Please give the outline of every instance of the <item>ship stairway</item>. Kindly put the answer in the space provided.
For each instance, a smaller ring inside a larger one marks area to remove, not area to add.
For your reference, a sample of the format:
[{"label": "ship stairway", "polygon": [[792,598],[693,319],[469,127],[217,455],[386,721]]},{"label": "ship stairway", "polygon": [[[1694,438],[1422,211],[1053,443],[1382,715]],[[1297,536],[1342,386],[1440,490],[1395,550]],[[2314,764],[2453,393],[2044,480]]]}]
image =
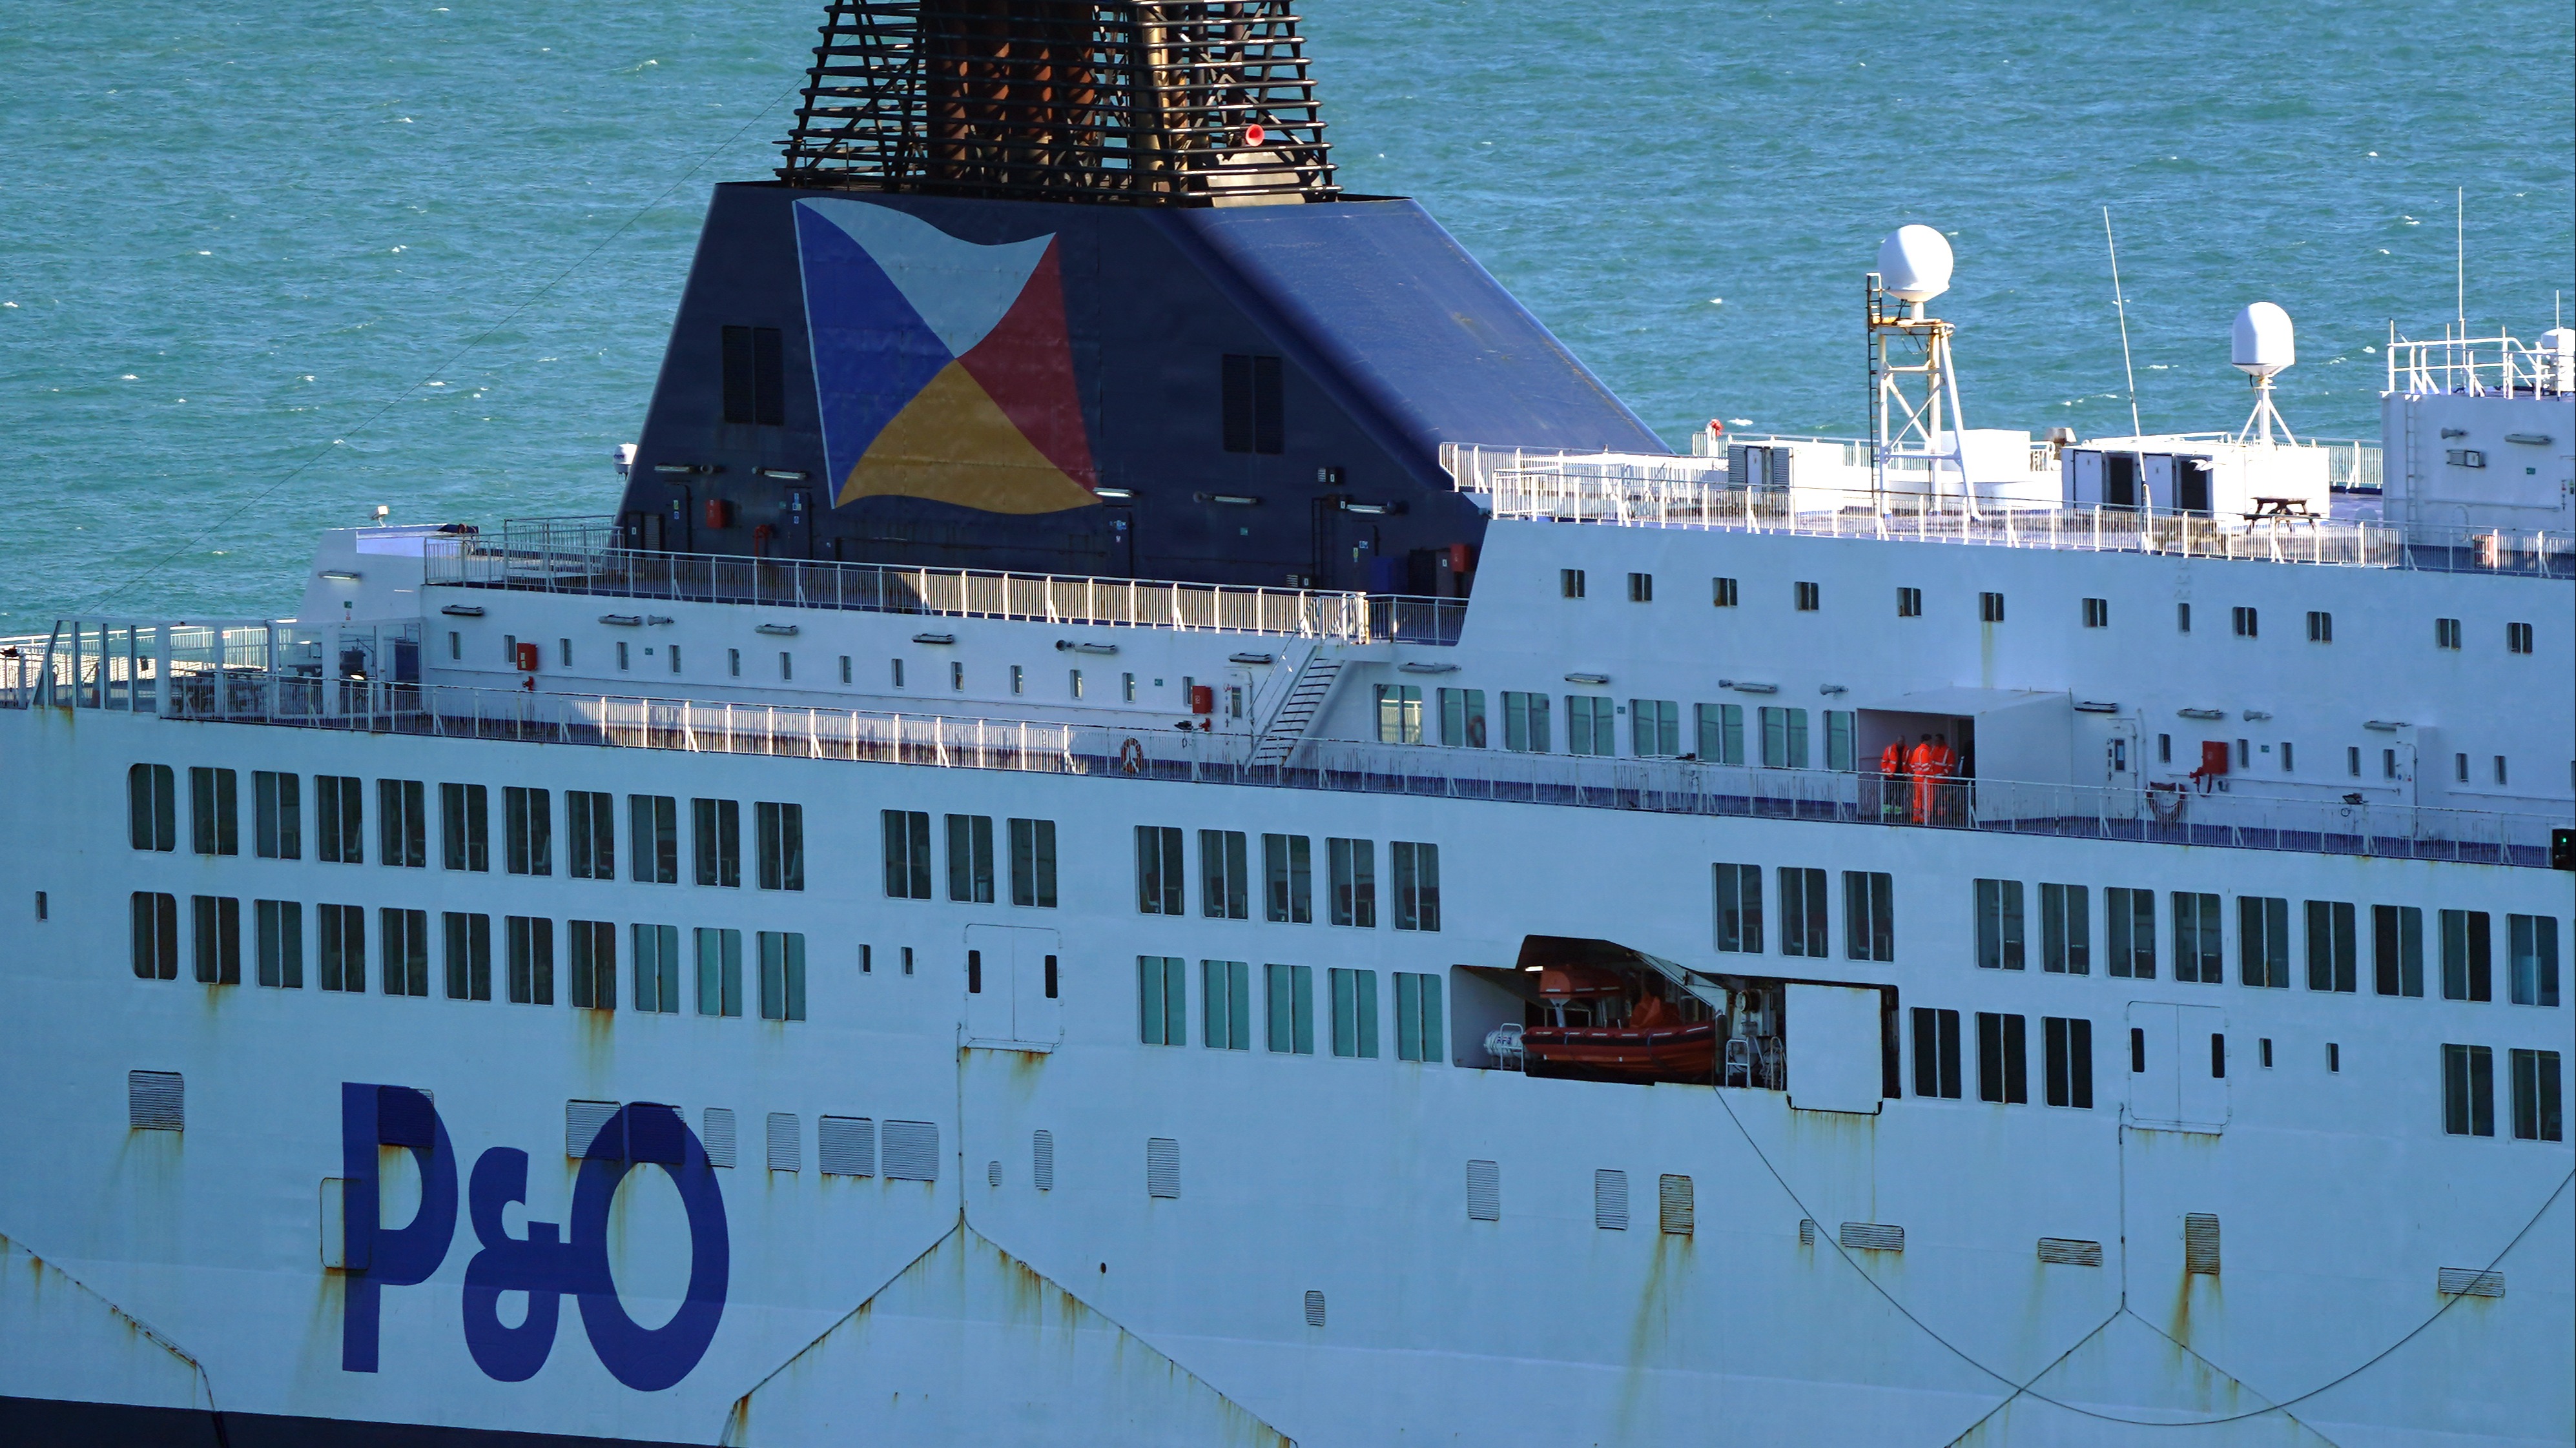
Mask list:
[{"label": "ship stairway", "polygon": [[1253,767],[1284,765],[1307,735],[1329,698],[1344,663],[1340,655],[1320,646],[1307,653],[1277,710],[1271,717],[1255,745],[1249,760]]}]

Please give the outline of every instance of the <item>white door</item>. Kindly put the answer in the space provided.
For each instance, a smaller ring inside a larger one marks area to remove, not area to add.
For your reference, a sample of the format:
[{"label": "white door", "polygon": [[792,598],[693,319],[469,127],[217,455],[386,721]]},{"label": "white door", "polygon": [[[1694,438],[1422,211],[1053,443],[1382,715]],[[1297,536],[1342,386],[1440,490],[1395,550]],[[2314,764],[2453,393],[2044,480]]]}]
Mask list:
[{"label": "white door", "polygon": [[1058,932],[1049,929],[1013,928],[1012,1015],[1014,1039],[1026,1045],[1051,1046],[1061,1041],[1060,980],[1060,938]]},{"label": "white door", "polygon": [[1059,984],[1060,937],[1054,929],[977,925],[966,928],[965,1015],[967,1044],[1049,1048],[1061,1039]]},{"label": "white door", "polygon": [[2120,719],[2112,722],[2104,741],[2102,763],[2105,809],[2110,818],[2126,820],[2138,817],[2142,774],[2138,752],[2139,729],[2135,720]]},{"label": "white door", "polygon": [[2134,1002],[2127,1007],[2130,1124],[2145,1128],[2213,1132],[2222,1131],[2230,1113],[2226,1072],[2229,1065],[2223,1011],[2218,1007]]},{"label": "white door", "polygon": [[2175,471],[2173,456],[2149,454],[2141,458],[2141,481],[2146,496],[2140,500],[2143,505],[2149,502],[2159,511],[2171,512],[2176,506]]},{"label": "white door", "polygon": [[965,992],[965,1035],[968,1043],[1006,1043],[1013,1040],[1011,979],[1014,930],[1004,927],[975,925],[966,928],[963,984]]}]

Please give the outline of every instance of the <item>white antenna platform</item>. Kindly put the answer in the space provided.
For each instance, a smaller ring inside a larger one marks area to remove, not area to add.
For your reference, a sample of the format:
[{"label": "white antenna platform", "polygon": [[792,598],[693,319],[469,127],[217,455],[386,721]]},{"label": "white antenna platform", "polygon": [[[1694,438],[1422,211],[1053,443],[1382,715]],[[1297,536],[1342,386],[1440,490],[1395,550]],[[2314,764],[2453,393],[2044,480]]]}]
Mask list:
[{"label": "white antenna platform", "polygon": [[2281,441],[2296,446],[2297,439],[2278,411],[2273,398],[2273,378],[2296,361],[2294,327],[2286,311],[2274,303],[2260,300],[2243,308],[2233,323],[2231,357],[2233,365],[2248,374],[2257,393],[2256,406],[2235,441],[2269,446]]}]

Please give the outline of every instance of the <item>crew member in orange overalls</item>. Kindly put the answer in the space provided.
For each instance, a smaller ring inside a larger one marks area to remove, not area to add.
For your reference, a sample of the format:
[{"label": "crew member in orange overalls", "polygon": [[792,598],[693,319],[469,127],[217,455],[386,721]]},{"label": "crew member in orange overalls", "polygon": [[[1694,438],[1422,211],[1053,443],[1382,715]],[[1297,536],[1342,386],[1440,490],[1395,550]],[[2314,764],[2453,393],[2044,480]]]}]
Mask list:
[{"label": "crew member in orange overalls", "polygon": [[1910,818],[1915,824],[1930,823],[1935,776],[1937,768],[1932,735],[1925,732],[1907,758],[1907,771],[1913,778]]},{"label": "crew member in orange overalls", "polygon": [[1933,746],[1933,787],[1938,823],[1956,823],[1965,816],[1955,786],[1948,783],[1956,778],[1958,757],[1947,743],[1946,734],[1935,734]]},{"label": "crew member in orange overalls", "polygon": [[1878,762],[1878,785],[1882,820],[1902,814],[1904,807],[1900,786],[1895,782],[1906,773],[1906,750],[1899,735],[1887,744]]}]

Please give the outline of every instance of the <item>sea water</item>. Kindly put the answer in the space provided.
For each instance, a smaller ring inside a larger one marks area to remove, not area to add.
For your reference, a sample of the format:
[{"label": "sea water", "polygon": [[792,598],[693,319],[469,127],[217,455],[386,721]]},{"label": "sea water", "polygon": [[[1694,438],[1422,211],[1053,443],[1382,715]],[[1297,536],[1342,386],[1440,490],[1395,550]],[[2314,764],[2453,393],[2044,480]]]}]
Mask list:
[{"label": "sea water", "polygon": [[[2131,409],[2102,216],[2116,229],[2139,417],[2149,431],[2234,427],[2251,400],[2227,359],[2229,321],[2250,300],[2279,302],[2298,322],[2300,363],[2282,378],[2280,407],[2303,435],[2373,438],[2387,329],[2435,336],[2464,309],[2471,329],[2537,335],[2576,283],[2576,10],[2563,3],[2267,6],[2188,0],[2133,7],[1980,0],[1754,5],[1615,0],[1317,0],[1303,12],[1341,183],[1356,193],[1413,195],[1676,447],[1713,417],[1737,431],[1852,434],[1866,427],[1861,281],[1885,232],[1918,221],[1950,234],[1959,268],[1938,313],[1953,320],[1968,425],[2126,433]],[[610,512],[613,447],[637,436],[710,184],[768,174],[814,39],[815,0],[660,0],[647,6],[327,0],[147,7],[14,0],[0,16],[0,217],[0,634],[40,630],[69,611],[203,617],[276,615],[294,607],[315,530],[389,516],[402,523]],[[2465,199],[2465,298],[2455,297],[2455,189]]]}]

